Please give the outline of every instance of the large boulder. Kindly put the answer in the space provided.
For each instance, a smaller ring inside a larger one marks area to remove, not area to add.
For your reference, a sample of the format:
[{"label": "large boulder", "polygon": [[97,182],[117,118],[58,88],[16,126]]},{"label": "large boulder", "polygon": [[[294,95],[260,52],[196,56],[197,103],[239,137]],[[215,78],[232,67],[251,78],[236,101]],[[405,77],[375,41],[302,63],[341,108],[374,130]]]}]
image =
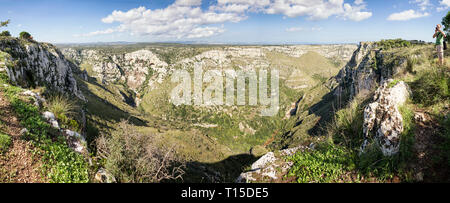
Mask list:
[{"label": "large boulder", "polygon": [[380,88],[375,92],[374,101],[365,108],[364,113],[364,120],[363,131],[365,138],[362,148],[363,153],[368,144],[370,138],[373,133],[382,151],[385,156],[390,156],[398,153],[400,145],[400,137],[403,132],[403,118],[398,108],[406,102],[411,93],[407,84],[402,81],[394,85],[393,86],[394,81],[390,80],[384,82]]}]

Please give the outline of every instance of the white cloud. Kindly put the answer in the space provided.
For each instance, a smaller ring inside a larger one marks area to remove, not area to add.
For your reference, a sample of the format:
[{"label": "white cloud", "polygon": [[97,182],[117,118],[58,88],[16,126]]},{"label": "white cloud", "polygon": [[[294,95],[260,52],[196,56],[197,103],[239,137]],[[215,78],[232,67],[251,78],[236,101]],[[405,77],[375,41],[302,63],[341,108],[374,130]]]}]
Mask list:
[{"label": "white cloud", "polygon": [[[246,19],[246,17],[237,13],[227,12],[221,12],[203,11],[199,6],[202,2],[199,0],[178,0],[173,4],[163,9],[157,9],[153,10],[142,7],[136,8],[125,12],[121,11],[116,11],[101,20],[105,23],[119,23],[120,25],[114,29],[117,32],[128,32],[134,35],[148,35],[167,38],[196,38],[213,36],[224,32],[224,28],[212,27],[207,25],[219,24],[227,22],[238,22]],[[91,33],[89,35],[106,34],[111,33],[99,31]]]},{"label": "white cloud", "polygon": [[266,13],[271,14],[282,14],[289,17],[307,16],[310,19],[315,20],[326,19],[332,16],[336,16],[345,19],[349,19],[355,21],[359,21],[364,20],[372,16],[371,12],[364,11],[366,8],[365,2],[362,0],[356,0],[353,5],[346,3],[344,5],[344,0],[319,0],[315,1],[305,0],[274,0],[270,6],[266,9]]},{"label": "white cloud", "polygon": [[430,2],[430,0],[413,0],[409,2],[412,3],[413,3],[418,5],[420,9],[420,10],[424,11],[428,9],[428,7],[430,7],[433,5]]},{"label": "white cloud", "polygon": [[417,12],[411,9],[402,12],[396,13],[391,14],[387,19],[387,20],[394,21],[405,21],[413,19],[425,17],[430,15],[427,12],[423,13]]},{"label": "white cloud", "polygon": [[438,13],[439,12],[447,10],[450,8],[450,0],[444,0],[440,1],[440,4],[441,6],[437,8]]},{"label": "white cloud", "polygon": [[[372,14],[371,12],[364,12],[360,11],[362,10],[361,6],[352,7],[352,6],[348,4],[344,4],[344,9],[345,11],[343,15],[342,14],[343,18],[347,19],[347,18],[354,21],[361,21],[369,18],[373,15]],[[359,5],[363,5],[362,4],[361,2],[356,2],[355,0],[355,4]]]},{"label": "white cloud", "polygon": [[450,0],[442,0],[440,3],[440,4],[445,6],[450,7]]},{"label": "white cloud", "polygon": [[213,36],[224,32],[226,30],[218,25],[229,22],[239,22],[248,18],[248,13],[280,14],[286,17],[296,17],[303,16],[313,20],[328,19],[331,15],[345,20],[360,21],[371,17],[373,13],[366,11],[366,3],[362,0],[355,0],[353,4],[344,3],[344,0],[240,0],[217,0],[217,3],[211,5],[208,9],[204,10],[201,8],[202,0],[177,0],[166,8],[156,9],[148,9],[145,7],[140,7],[124,11],[115,10],[109,15],[102,19],[102,22],[108,24],[119,23],[117,27],[81,35],[86,37],[117,32],[125,32],[135,35],[146,35],[158,37],[173,38],[197,38]]}]

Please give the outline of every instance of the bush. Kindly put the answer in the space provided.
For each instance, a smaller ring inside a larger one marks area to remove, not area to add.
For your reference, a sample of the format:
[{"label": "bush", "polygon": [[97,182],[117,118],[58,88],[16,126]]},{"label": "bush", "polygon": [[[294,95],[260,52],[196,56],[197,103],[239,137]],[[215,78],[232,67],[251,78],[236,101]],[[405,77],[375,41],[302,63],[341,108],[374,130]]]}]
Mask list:
[{"label": "bush", "polygon": [[28,40],[32,39],[31,33],[30,35],[28,32],[23,31],[23,33],[22,31],[19,35],[19,38],[22,39]]},{"label": "bush", "polygon": [[118,130],[113,132],[110,137],[101,136],[101,137],[97,139],[97,148],[99,156],[106,159],[105,168],[120,182],[142,183],[147,182],[160,182],[164,180],[174,180],[180,178],[184,173],[172,149],[163,148],[162,146],[157,146],[157,140],[153,134],[142,134],[136,131],[133,126],[122,120],[117,127]]},{"label": "bush", "polygon": [[10,22],[10,20],[5,20],[7,21],[0,21],[0,27],[7,27]]},{"label": "bush", "polygon": [[0,33],[0,36],[9,37],[11,36],[10,32],[8,31],[4,31]]},{"label": "bush", "polygon": [[11,139],[10,136],[7,135],[0,132],[0,153],[5,152],[9,147],[11,143]]},{"label": "bush", "polygon": [[57,118],[61,120],[69,122],[69,121],[68,117],[73,116],[74,113],[78,107],[64,95],[54,95],[56,96],[52,96],[48,103],[48,110],[53,113],[54,113]]}]

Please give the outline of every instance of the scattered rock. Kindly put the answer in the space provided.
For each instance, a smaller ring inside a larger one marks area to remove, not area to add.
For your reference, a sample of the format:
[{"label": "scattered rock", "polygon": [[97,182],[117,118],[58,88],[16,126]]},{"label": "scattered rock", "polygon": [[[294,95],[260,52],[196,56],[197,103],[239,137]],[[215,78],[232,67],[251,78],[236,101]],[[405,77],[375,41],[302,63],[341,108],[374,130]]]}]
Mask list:
[{"label": "scattered rock", "polygon": [[269,178],[269,182],[276,181],[292,167],[293,163],[285,161],[284,157],[293,155],[299,151],[310,149],[308,147],[300,146],[301,147],[292,148],[280,151],[278,155],[273,152],[270,152],[263,156],[258,160],[252,164],[250,171],[241,174],[236,180],[237,183],[253,182],[262,180],[266,183]]},{"label": "scattered rock", "polygon": [[248,135],[254,135],[256,132],[256,130],[255,130],[248,125],[248,124],[241,122],[240,121],[239,126],[240,131]]},{"label": "scattered rock", "polygon": [[63,132],[65,132],[67,142],[69,147],[73,149],[74,151],[79,153],[83,153],[87,152],[86,143],[86,141],[84,137],[80,134],[76,132],[67,129]]},{"label": "scattered rock", "polygon": [[60,129],[58,122],[56,119],[55,115],[51,112],[46,111],[46,112],[43,113],[43,117],[50,123],[52,127],[56,129]]},{"label": "scattered rock", "polygon": [[421,112],[417,112],[414,117],[416,121],[421,122],[426,122],[427,120],[425,114]]},{"label": "scattered rock", "polygon": [[21,137],[22,136],[25,135],[29,132],[27,128],[23,128],[20,132]]},{"label": "scattered rock", "polygon": [[98,172],[95,175],[95,180],[100,183],[116,183],[116,180],[113,175],[112,175],[103,168],[100,168]]},{"label": "scattered rock", "polygon": [[22,93],[23,95],[32,97],[34,101],[34,105],[40,108],[41,106],[42,108],[42,106],[45,101],[46,100],[42,97],[41,97],[39,93],[35,93],[30,90],[26,90],[26,91]]}]

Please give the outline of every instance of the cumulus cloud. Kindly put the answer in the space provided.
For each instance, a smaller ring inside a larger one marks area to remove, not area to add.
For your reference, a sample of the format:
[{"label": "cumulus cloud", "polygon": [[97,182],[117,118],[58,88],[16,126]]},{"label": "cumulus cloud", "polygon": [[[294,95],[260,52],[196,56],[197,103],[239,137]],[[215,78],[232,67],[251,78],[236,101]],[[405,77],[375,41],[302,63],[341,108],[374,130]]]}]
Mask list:
[{"label": "cumulus cloud", "polygon": [[438,13],[439,12],[441,11],[448,10],[450,7],[450,0],[441,0],[440,3],[440,7],[437,8]]},{"label": "cumulus cloud", "polygon": [[396,13],[391,14],[387,19],[387,20],[394,21],[405,21],[413,19],[420,18],[424,17],[429,16],[429,13],[425,12],[426,13],[415,12],[417,11],[411,9],[402,12]]},{"label": "cumulus cloud", "polygon": [[112,28],[105,30],[92,32],[80,36],[92,36],[106,34],[110,34],[116,32],[126,32],[133,35],[150,36],[170,38],[198,38],[214,36],[224,32],[225,30],[221,24],[232,22],[236,23],[247,19],[249,13],[280,14],[286,17],[307,17],[308,19],[315,20],[328,19],[331,15],[345,20],[360,21],[371,17],[372,13],[366,10],[366,3],[362,0],[355,0],[352,4],[344,3],[344,0],[235,0],[218,0],[207,9],[201,9],[202,0],[177,0],[166,8],[156,9],[148,9],[145,7],[139,7],[125,11],[115,10],[109,15],[102,19],[103,23],[109,24],[118,23],[117,27]]},{"label": "cumulus cloud", "polygon": [[344,0],[327,0],[329,1],[321,0],[314,1],[306,0],[276,0],[266,9],[266,13],[271,14],[282,14],[288,17],[306,16],[310,19],[315,20],[327,19],[331,16],[336,16],[345,19],[349,19],[355,21],[359,21],[364,20],[371,17],[372,13],[367,11],[363,11],[367,8],[363,0],[356,0],[353,5],[348,3],[344,3]]},{"label": "cumulus cloud", "polygon": [[[201,0],[178,0],[173,4],[163,9],[157,9],[153,10],[142,7],[129,10],[125,12],[121,11],[116,11],[101,20],[105,23],[117,23],[121,24],[117,28],[113,29],[118,32],[129,32],[135,35],[149,35],[170,38],[197,38],[213,36],[224,32],[225,29],[208,25],[219,24],[227,22],[238,22],[246,19],[246,17],[237,13],[225,12],[218,12],[204,11],[198,6],[201,5]],[[91,35],[100,34],[104,34],[104,32],[95,32]]]}]

